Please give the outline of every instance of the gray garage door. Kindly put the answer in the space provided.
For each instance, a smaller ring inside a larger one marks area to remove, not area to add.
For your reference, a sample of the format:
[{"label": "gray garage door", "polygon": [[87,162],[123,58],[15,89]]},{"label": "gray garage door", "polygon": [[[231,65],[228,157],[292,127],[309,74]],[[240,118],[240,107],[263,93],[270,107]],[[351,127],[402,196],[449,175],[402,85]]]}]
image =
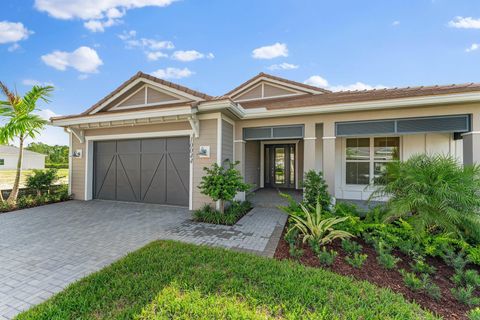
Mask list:
[{"label": "gray garage door", "polygon": [[94,198],[101,199],[142,202],[188,206],[189,200],[189,137],[172,137],[164,138],[125,140],[99,141],[94,143]]}]

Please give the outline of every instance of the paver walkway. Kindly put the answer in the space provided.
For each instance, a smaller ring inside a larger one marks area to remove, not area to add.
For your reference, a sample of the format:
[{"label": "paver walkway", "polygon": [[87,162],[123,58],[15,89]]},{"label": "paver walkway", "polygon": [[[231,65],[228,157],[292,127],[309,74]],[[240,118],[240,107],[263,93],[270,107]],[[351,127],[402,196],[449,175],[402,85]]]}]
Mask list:
[{"label": "paver walkway", "polygon": [[88,202],[72,201],[17,211],[0,215],[0,319],[10,319],[20,312],[47,299],[64,288],[70,283],[96,271],[131,252],[156,239],[172,239],[197,244],[220,246],[272,257],[287,217],[277,209],[257,206],[234,226],[218,226],[192,222],[190,212],[185,208],[146,204],[94,200]]}]

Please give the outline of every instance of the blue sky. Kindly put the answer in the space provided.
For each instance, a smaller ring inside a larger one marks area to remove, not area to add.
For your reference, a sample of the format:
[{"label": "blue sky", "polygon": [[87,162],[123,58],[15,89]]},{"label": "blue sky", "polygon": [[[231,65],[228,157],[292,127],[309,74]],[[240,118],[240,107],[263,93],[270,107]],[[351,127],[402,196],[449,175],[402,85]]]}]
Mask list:
[{"label": "blue sky", "polygon": [[[50,105],[42,105],[44,115],[79,113],[89,107],[139,70],[156,75],[212,95],[220,95],[260,72],[266,72],[298,81],[326,87],[333,90],[476,82],[480,82],[480,6],[477,0],[414,0],[330,1],[296,0],[281,1],[169,0],[20,0],[3,2],[0,14],[0,80],[22,92],[35,83],[52,83],[56,88]],[[66,143],[66,137],[57,130],[47,130],[40,139],[49,143]]]}]

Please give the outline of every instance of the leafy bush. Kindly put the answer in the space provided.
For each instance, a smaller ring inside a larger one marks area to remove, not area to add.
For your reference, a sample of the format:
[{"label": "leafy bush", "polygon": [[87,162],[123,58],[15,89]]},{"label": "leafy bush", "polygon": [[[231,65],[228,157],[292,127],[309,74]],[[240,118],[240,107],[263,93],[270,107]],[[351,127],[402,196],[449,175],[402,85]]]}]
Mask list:
[{"label": "leafy bush", "polygon": [[298,260],[299,259],[303,256],[304,252],[303,248],[300,247],[295,244],[290,244],[289,247],[289,253],[290,257],[291,257]]},{"label": "leafy bush", "polygon": [[308,207],[315,207],[318,201],[324,211],[329,211],[331,203],[331,197],[328,191],[328,187],[323,177],[323,173],[320,171],[310,170],[305,173],[305,176],[303,181],[304,193],[304,199],[303,203]]},{"label": "leafy bush", "polygon": [[402,217],[409,220],[419,234],[436,229],[440,231],[451,232],[457,236],[470,238],[477,242],[480,242],[480,220],[479,216],[480,202],[480,166],[460,166],[453,157],[438,155],[433,156],[425,155],[417,155],[404,162],[393,162],[388,164],[385,176],[378,178],[378,188],[371,197],[389,197],[387,204],[388,211],[385,217],[386,221],[393,221]]},{"label": "leafy bush", "polygon": [[413,263],[410,263],[410,266],[413,272],[420,274],[433,274],[436,272],[436,268],[428,264],[423,257],[419,257],[415,258]]},{"label": "leafy bush", "polygon": [[460,271],[464,269],[466,265],[467,261],[466,260],[463,252],[456,253],[452,251],[451,251],[446,254],[445,254],[443,258],[446,264],[452,267],[457,271]]},{"label": "leafy bush", "polygon": [[326,218],[322,217],[322,207],[318,201],[314,211],[309,211],[302,203],[300,206],[303,212],[303,216],[295,214],[290,214],[291,224],[290,230],[294,229],[298,229],[303,240],[303,242],[316,242],[323,246],[338,238],[341,239],[351,237],[351,234],[342,230],[335,230],[333,226],[349,218],[345,217],[338,218]]},{"label": "leafy bush", "polygon": [[476,270],[471,269],[469,270],[463,271],[459,270],[453,275],[451,280],[458,286],[470,286],[474,288],[475,289],[479,287],[480,287],[480,276]]},{"label": "leafy bush", "polygon": [[476,245],[478,246],[468,248],[468,253],[467,257],[468,261],[475,264],[480,265],[480,245]]},{"label": "leafy bush", "polygon": [[477,308],[470,310],[467,314],[468,319],[471,320],[480,320],[480,308],[477,307]]},{"label": "leafy bush", "polygon": [[400,272],[403,278],[405,285],[413,291],[418,291],[422,289],[424,285],[422,281],[416,274],[412,272],[408,272],[402,269],[398,272]]},{"label": "leafy bush", "polygon": [[466,305],[471,306],[476,306],[480,304],[480,299],[477,297],[475,297],[474,292],[475,288],[472,286],[468,285],[464,287],[451,288],[451,292],[454,298],[459,302]]},{"label": "leafy bush", "polygon": [[393,255],[387,252],[383,252],[383,251],[379,253],[377,257],[377,261],[380,265],[386,269],[390,270],[394,268],[396,265],[401,259],[396,257]]},{"label": "leafy bush", "polygon": [[49,189],[59,178],[56,169],[48,169],[44,170],[33,170],[33,174],[28,176],[26,182],[26,187],[36,190],[38,196],[45,192],[49,190]]},{"label": "leafy bush", "polygon": [[345,259],[347,262],[347,263],[356,268],[361,268],[365,262],[368,257],[368,255],[366,254],[360,254],[356,252],[351,256],[346,256]]},{"label": "leafy bush", "polygon": [[194,220],[198,222],[202,222],[214,224],[233,225],[253,207],[249,201],[237,202],[239,201],[233,201],[230,206],[226,209],[224,213],[216,210],[210,205],[206,204],[201,208],[194,211],[193,216]]},{"label": "leafy bush", "polygon": [[348,239],[343,239],[341,243],[342,247],[343,250],[348,254],[352,255],[356,253],[361,253],[362,251],[362,245],[352,240]]},{"label": "leafy bush", "polygon": [[240,173],[235,167],[239,162],[232,163],[226,160],[226,168],[215,163],[210,168],[206,167],[203,169],[206,173],[202,178],[199,187],[202,193],[210,197],[214,201],[220,201],[220,212],[223,214],[225,210],[225,201],[232,201],[237,193],[240,192],[248,191],[251,186],[243,182],[243,179]]},{"label": "leafy bush", "polygon": [[325,247],[322,247],[322,249],[317,255],[318,258],[321,265],[326,266],[331,266],[333,263],[335,259],[338,254],[337,252],[333,250],[327,251]]}]

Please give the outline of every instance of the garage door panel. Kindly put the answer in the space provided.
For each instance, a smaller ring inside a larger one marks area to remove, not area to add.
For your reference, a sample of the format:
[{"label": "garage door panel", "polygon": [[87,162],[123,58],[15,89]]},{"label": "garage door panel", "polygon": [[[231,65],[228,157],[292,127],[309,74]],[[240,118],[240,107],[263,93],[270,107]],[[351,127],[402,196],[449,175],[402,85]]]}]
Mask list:
[{"label": "garage door panel", "polygon": [[152,203],[166,203],[166,199],[165,192],[166,188],[165,155],[163,154],[143,154],[142,171],[142,201]]},{"label": "garage door panel", "polygon": [[166,148],[166,139],[164,138],[155,138],[153,139],[148,139],[142,140],[142,152],[143,154],[156,153],[162,154],[165,152]]},{"label": "garage door panel", "polygon": [[181,205],[188,205],[189,193],[189,161],[190,149],[188,137],[140,139],[95,142],[94,171],[94,191],[95,198],[115,200]]},{"label": "garage door panel", "polygon": [[95,193],[95,198],[98,198],[110,200],[115,200],[115,187],[116,183],[115,179],[116,163],[114,155],[102,154],[97,154],[95,170],[95,177],[94,181],[96,194]]},{"label": "garage door panel", "polygon": [[118,154],[117,157],[117,185],[116,183],[117,200],[126,201],[140,201],[140,154]]}]

